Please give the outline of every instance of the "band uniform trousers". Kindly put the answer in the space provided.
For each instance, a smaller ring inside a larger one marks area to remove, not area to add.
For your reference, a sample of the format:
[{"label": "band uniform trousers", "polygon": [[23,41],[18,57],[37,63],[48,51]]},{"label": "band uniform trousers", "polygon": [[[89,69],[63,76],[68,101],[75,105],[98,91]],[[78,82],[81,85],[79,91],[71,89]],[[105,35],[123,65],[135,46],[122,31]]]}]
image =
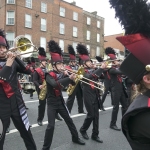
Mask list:
[{"label": "band uniform trousers", "polygon": [[79,113],[83,113],[84,112],[83,107],[83,98],[82,91],[80,83],[79,82],[76,86],[76,87],[73,92],[68,98],[66,102],[67,107],[70,113],[71,113],[71,112],[73,105],[75,97],[75,95],[77,100],[78,106],[78,111]]},{"label": "band uniform trousers", "polygon": [[124,93],[123,89],[117,90],[113,90],[112,88],[112,92],[113,104],[113,108],[112,113],[110,126],[116,125],[117,117],[119,109],[119,102],[122,106],[122,109],[121,107],[122,111],[122,116],[123,116],[127,109],[127,100]]},{"label": "band uniform trousers", "polygon": [[52,142],[54,130],[55,124],[55,119],[56,113],[59,113],[66,123],[72,135],[72,138],[76,140],[78,139],[78,133],[76,128],[71,118],[70,117],[69,113],[65,107],[62,101],[61,102],[61,98],[62,97],[58,98],[54,101],[48,104],[47,107],[48,123],[48,124],[45,134],[43,149],[41,150],[49,150]]},{"label": "band uniform trousers", "polygon": [[98,101],[97,103],[89,104],[85,103],[85,106],[87,111],[87,115],[82,126],[80,130],[83,132],[86,132],[90,126],[93,121],[93,126],[92,135],[93,137],[97,137],[99,133],[99,112]]},{"label": "band uniform trousers", "polygon": [[[44,100],[40,100],[39,98],[38,114],[37,122],[38,121],[43,121],[45,113],[46,101],[46,97]],[[38,98],[39,96],[40,90],[37,90]]]},{"label": "band uniform trousers", "polygon": [[[111,86],[110,82],[106,83],[104,80],[104,85],[105,87],[104,92],[102,96],[102,102],[103,104],[105,100],[109,90],[111,92]],[[110,92],[111,96],[111,102],[112,100],[112,95]],[[113,102],[112,103],[113,105]]]},{"label": "band uniform trousers", "polygon": [[5,137],[6,131],[10,123],[10,116],[16,128],[20,133],[20,134],[24,141],[25,145],[27,149],[28,150],[35,150],[37,149],[33,138],[30,130],[30,127],[28,131],[26,130],[25,125],[24,125],[22,120],[17,106],[17,102],[16,99],[15,94],[11,97],[9,99],[3,94],[4,95],[0,95],[1,96],[0,105],[0,117],[2,120],[4,129],[3,131],[3,135],[1,140],[0,141],[0,150],[3,150],[3,148]]}]

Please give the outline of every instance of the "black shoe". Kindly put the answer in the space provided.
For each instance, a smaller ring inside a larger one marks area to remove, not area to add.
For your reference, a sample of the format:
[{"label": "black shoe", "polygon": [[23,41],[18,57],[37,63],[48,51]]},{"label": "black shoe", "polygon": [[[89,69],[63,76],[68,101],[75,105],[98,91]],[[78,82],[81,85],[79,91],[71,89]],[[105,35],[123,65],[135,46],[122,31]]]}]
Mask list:
[{"label": "black shoe", "polygon": [[71,140],[75,143],[76,143],[80,145],[85,145],[85,142],[79,138],[77,140],[73,139]]},{"label": "black shoe", "polygon": [[102,109],[100,110],[106,111],[102,105]]},{"label": "black shoe", "polygon": [[7,127],[6,133],[9,133],[10,131],[9,127],[8,129]]},{"label": "black shoe", "polygon": [[29,108],[28,109],[25,105],[26,110],[30,109]]},{"label": "black shoe", "polygon": [[110,127],[110,128],[117,131],[121,131],[122,130],[115,125],[111,126]]},{"label": "black shoe", "polygon": [[37,123],[40,127],[41,126],[43,125],[42,121],[37,121]]},{"label": "black shoe", "polygon": [[101,140],[100,139],[98,136],[94,137],[95,136],[91,136],[91,139],[97,142],[102,143],[104,142]]},{"label": "black shoe", "polygon": [[86,132],[82,132],[80,128],[80,132],[83,138],[87,140],[89,139],[89,137]]},{"label": "black shoe", "polygon": [[56,119],[60,121],[62,121],[61,117],[57,114],[55,118]]}]

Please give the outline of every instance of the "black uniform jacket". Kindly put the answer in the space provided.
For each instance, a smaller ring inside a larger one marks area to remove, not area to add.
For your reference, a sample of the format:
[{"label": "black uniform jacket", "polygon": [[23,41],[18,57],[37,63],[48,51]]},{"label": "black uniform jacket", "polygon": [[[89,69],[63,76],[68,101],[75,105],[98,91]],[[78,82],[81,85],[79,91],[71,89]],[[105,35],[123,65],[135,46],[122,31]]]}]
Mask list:
[{"label": "black uniform jacket", "polygon": [[[87,83],[82,83],[83,89],[83,94],[85,105],[87,105],[87,107],[90,106],[95,103],[98,103],[98,90],[92,86],[92,85],[96,86],[98,85],[93,83],[93,82],[86,80],[83,81],[90,83],[89,84],[91,85],[86,84]],[[99,68],[101,69],[93,70],[89,69],[85,69],[85,72],[84,77],[94,81],[98,82],[98,79],[101,75],[103,71],[103,69]]]},{"label": "black uniform jacket", "polygon": [[122,80],[121,82],[122,79],[121,78],[122,72],[118,69],[114,68],[110,68],[112,69],[109,69],[109,73],[111,77],[111,87],[113,91],[118,90],[123,90]]},{"label": "black uniform jacket", "polygon": [[128,141],[133,150],[150,150],[150,90],[149,90],[143,94],[140,94],[131,104],[122,119],[122,130]]},{"label": "black uniform jacket", "polygon": [[63,104],[64,102],[64,100],[62,94],[61,89],[67,86],[69,85],[67,84],[71,84],[75,83],[68,77],[65,77],[65,79],[63,73],[59,73],[56,71],[51,71],[48,73],[46,73],[46,77],[47,89],[47,102],[48,104],[52,104],[56,102],[56,101],[60,99],[63,100]]},{"label": "black uniform jacket", "polygon": [[[20,94],[20,89],[17,87],[19,87],[18,80],[17,72],[23,73],[26,74],[30,74],[31,72],[28,68],[27,70],[23,62],[17,58],[13,63],[11,67],[5,66],[5,63],[3,69],[1,71],[2,75],[1,73],[1,77],[4,76],[3,78],[7,80],[7,84],[11,87],[11,90],[8,90],[8,88],[3,86],[7,86],[4,84],[5,85],[1,84],[0,85],[0,95],[9,95],[11,93],[13,96],[13,93],[17,93]],[[0,60],[0,62],[6,62],[6,60]],[[4,87],[5,88],[7,89],[5,91]],[[6,92],[7,90],[7,94]]]},{"label": "black uniform jacket", "polygon": [[109,73],[109,70],[105,70],[103,71],[104,77],[104,83],[105,87],[110,87],[111,83],[111,77]]}]

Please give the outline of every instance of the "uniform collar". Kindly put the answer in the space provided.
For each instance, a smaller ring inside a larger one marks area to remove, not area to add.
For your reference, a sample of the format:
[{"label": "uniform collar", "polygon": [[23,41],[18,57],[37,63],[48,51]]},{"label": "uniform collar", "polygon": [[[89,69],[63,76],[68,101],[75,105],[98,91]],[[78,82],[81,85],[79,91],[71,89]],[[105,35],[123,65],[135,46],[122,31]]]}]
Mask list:
[{"label": "uniform collar", "polygon": [[150,97],[150,89],[148,90],[147,91],[143,93],[143,95],[147,95],[145,96]]}]

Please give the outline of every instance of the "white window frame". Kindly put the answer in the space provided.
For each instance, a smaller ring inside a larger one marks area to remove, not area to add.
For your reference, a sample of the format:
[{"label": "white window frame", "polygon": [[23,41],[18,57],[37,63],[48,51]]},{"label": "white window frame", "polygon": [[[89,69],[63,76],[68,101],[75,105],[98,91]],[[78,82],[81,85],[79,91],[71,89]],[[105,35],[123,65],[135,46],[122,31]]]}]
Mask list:
[{"label": "white window frame", "polygon": [[101,23],[98,19],[97,24],[97,28],[100,28],[101,24]]},{"label": "white window frame", "polygon": [[87,17],[87,25],[91,25],[91,18]]},{"label": "white window frame", "polygon": [[73,12],[73,20],[78,21],[78,13],[77,12]]},{"label": "white window frame", "polygon": [[[32,16],[28,14],[25,14],[25,27],[30,28],[32,28]],[[31,20],[29,20],[31,21],[27,20],[27,16],[31,16],[30,17]],[[30,26],[26,25],[30,23]]]},{"label": "white window frame", "polygon": [[32,36],[29,34],[25,34],[25,37],[29,39],[31,42],[32,40]]},{"label": "white window frame", "polygon": [[[11,10],[7,11],[7,12],[6,18],[7,16],[6,21],[6,25],[15,25],[15,12],[16,11]],[[13,17],[8,18],[8,15],[10,14],[7,14],[11,12],[12,14],[13,12]],[[8,19],[13,19],[11,21]],[[9,23],[12,22],[14,23]]]},{"label": "white window frame", "polygon": [[[47,20],[43,18],[41,18],[41,31],[46,31],[47,29]],[[45,21],[45,23],[43,22],[45,24],[42,24],[42,21]]]},{"label": "white window frame", "polygon": [[87,30],[87,35],[86,39],[89,40],[90,40],[90,32],[91,31]]},{"label": "white window frame", "polygon": [[59,45],[63,53],[64,51],[64,40],[60,39],[59,41]]},{"label": "white window frame", "polygon": [[65,24],[64,23],[60,23],[59,29],[60,27],[59,32],[61,34],[65,34]]},{"label": "white window frame", "polygon": [[[8,42],[10,47],[13,47],[14,40],[15,38],[15,32],[7,32],[6,34],[6,38]],[[8,35],[12,34],[11,37]]]},{"label": "white window frame", "polygon": [[60,16],[65,17],[65,8],[61,7],[60,8]]},{"label": "white window frame", "polygon": [[87,48],[89,55],[90,53],[90,45],[86,45],[86,49]]},{"label": "white window frame", "polygon": [[96,51],[96,56],[100,56],[100,48],[101,47],[97,46]]},{"label": "white window frame", "polygon": [[47,3],[41,2],[41,12],[46,13],[47,13]]},{"label": "white window frame", "polygon": [[[44,37],[40,37],[40,47],[43,47],[45,50],[46,52],[46,38]],[[44,41],[45,42],[42,41],[43,39]]]},{"label": "white window frame", "polygon": [[[15,4],[15,0],[7,0],[7,4]],[[12,1],[14,2],[11,2]]]},{"label": "white window frame", "polygon": [[25,7],[32,9],[32,0],[25,0]]},{"label": "white window frame", "polygon": [[100,35],[101,34],[97,33],[97,42],[100,42]]},{"label": "white window frame", "polygon": [[73,46],[75,52],[77,55],[77,49],[76,48],[78,43],[77,42],[73,42],[72,46]]},{"label": "white window frame", "polygon": [[77,27],[73,27],[73,37],[77,37],[78,35],[78,28]]}]

